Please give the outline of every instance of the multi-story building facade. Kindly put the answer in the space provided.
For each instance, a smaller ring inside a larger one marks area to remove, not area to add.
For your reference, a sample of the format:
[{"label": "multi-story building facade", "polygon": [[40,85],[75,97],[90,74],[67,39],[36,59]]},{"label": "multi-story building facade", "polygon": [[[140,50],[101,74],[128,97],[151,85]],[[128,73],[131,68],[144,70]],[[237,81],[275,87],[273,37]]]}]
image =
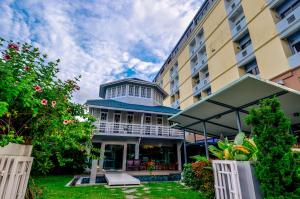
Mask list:
[{"label": "multi-story building facade", "polygon": [[127,171],[132,170],[146,170],[146,163],[150,161],[154,162],[154,170],[172,170],[177,171],[182,169],[181,162],[181,146],[184,139],[182,130],[172,129],[167,118],[180,110],[162,106],[162,101],[168,95],[157,84],[134,78],[128,78],[104,84],[100,86],[99,96],[103,99],[89,100],[85,103],[88,110],[97,120],[94,125],[96,126],[92,140],[94,145],[98,148],[102,148],[99,160],[94,166],[98,168],[98,172],[117,170]]},{"label": "multi-story building facade", "polygon": [[169,95],[164,101],[164,105],[183,109],[204,97],[222,88],[245,74],[249,73],[257,75],[261,78],[275,81],[278,83],[295,88],[300,88],[300,82],[299,78],[300,64],[300,0],[206,0],[201,7],[174,48],[166,61],[154,79]]}]

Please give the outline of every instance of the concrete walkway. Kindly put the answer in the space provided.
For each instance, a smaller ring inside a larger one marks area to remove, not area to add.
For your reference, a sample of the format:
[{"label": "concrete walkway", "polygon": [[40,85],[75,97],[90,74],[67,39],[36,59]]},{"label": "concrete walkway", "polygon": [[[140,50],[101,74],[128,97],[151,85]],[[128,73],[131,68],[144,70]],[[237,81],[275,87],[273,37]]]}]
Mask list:
[{"label": "concrete walkway", "polygon": [[124,185],[140,185],[140,180],[126,173],[105,173],[105,177],[109,186]]}]

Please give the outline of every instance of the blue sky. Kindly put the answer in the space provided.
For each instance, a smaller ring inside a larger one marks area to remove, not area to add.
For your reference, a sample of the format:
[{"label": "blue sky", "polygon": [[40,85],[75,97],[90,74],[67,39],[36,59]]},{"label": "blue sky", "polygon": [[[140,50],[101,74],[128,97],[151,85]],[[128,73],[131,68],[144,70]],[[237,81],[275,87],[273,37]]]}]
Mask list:
[{"label": "blue sky", "polygon": [[36,46],[49,55],[50,59],[61,59],[59,78],[66,79],[82,74],[80,84],[81,90],[74,95],[74,100],[81,103],[89,99],[98,98],[98,92],[99,84],[121,78],[128,77],[136,77],[148,80],[152,80],[155,75],[202,3],[202,0],[102,0],[14,0],[0,0],[0,37],[23,42],[29,42]]}]

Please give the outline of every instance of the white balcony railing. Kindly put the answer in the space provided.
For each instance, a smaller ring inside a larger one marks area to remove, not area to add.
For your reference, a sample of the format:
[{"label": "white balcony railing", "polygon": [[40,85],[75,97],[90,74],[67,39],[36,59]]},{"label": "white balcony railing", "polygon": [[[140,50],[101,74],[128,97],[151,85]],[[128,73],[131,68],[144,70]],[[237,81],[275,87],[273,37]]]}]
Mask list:
[{"label": "white balcony railing", "polygon": [[284,38],[288,36],[297,30],[300,26],[300,3],[298,3],[298,7],[295,7],[295,9],[291,10],[290,13],[281,20],[276,24],[277,29],[282,38]]},{"label": "white balcony railing", "polygon": [[171,128],[170,126],[148,125],[123,123],[103,122],[98,123],[94,124],[96,128],[94,131],[94,135],[110,135],[121,136],[119,135],[128,136],[150,137],[161,137],[170,138],[183,139],[183,132],[179,130]]},{"label": "white balcony railing", "polygon": [[246,30],[247,23],[245,17],[238,23],[238,24],[233,27],[231,31],[232,33],[233,40],[235,41],[241,37]]},{"label": "white balcony railing", "polygon": [[236,54],[237,64],[239,66],[245,65],[246,64],[251,61],[255,58],[254,53],[254,52],[252,44],[248,45],[247,47]]},{"label": "white balcony railing", "polygon": [[180,100],[178,99],[176,99],[173,103],[172,101],[171,107],[177,109],[178,108],[180,104]]},{"label": "white balcony railing", "polygon": [[209,86],[209,77],[207,77],[199,81],[199,83],[194,86],[193,89],[193,93],[194,95],[198,95],[208,84]]}]

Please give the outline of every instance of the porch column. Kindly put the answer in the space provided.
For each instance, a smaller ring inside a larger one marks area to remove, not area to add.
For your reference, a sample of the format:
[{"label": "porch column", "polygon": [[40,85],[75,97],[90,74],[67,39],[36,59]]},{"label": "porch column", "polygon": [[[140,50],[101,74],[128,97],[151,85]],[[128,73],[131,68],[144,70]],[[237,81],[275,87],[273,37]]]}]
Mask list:
[{"label": "porch column", "polygon": [[239,112],[237,109],[236,114],[236,120],[239,133],[240,132],[242,132],[241,126],[241,122]]},{"label": "porch column", "polygon": [[187,161],[187,156],[186,143],[186,134],[185,130],[183,130],[184,136],[184,143],[183,141],[184,149],[184,162],[186,165]]},{"label": "porch column", "polygon": [[105,145],[107,144],[103,143],[101,144],[100,159],[100,163],[99,168],[101,172],[103,169],[104,158],[105,150]]},{"label": "porch column", "polygon": [[139,159],[139,148],[140,144],[138,143],[136,143],[135,146],[135,159]]},{"label": "porch column", "polygon": [[98,160],[93,159],[92,161],[92,165],[90,173],[90,184],[95,184],[96,182],[96,178],[97,170]]},{"label": "porch column", "polygon": [[182,171],[182,165],[181,154],[181,150],[182,142],[178,143],[177,144],[177,155],[178,167],[178,171]]},{"label": "porch column", "polygon": [[124,144],[123,158],[123,162],[122,169],[124,171],[126,171],[127,155],[127,144],[128,143]]},{"label": "porch column", "polygon": [[204,135],[205,147],[206,158],[209,159],[208,147],[207,138],[206,126],[206,122],[204,120],[203,125],[203,131]]}]

